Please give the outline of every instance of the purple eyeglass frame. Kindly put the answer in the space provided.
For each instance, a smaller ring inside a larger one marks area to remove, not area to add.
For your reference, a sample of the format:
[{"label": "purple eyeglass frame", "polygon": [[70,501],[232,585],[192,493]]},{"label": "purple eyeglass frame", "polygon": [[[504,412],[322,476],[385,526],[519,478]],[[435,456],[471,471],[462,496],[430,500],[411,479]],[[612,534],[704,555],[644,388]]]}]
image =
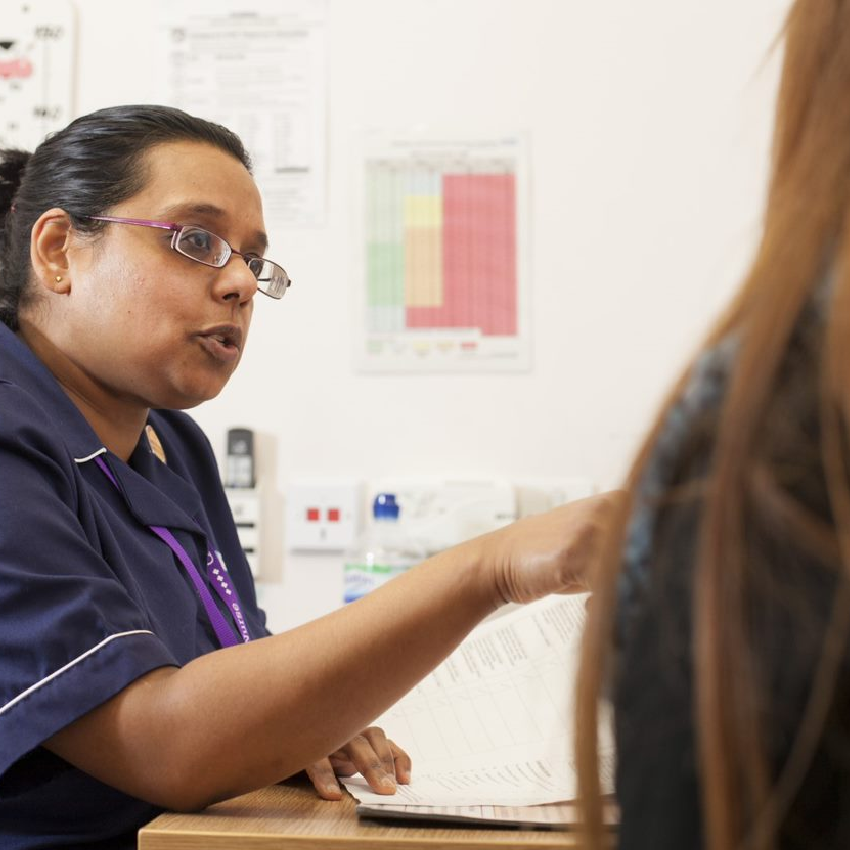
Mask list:
[{"label": "purple eyeglass frame", "polygon": [[[191,260],[212,268],[223,268],[233,255],[240,256],[250,267],[250,261],[257,260],[268,263],[281,271],[285,282],[280,295],[275,296],[261,289],[262,293],[276,300],[281,299],[291,284],[291,280],[283,267],[271,260],[255,255],[242,253],[236,250],[222,237],[196,225],[184,225],[172,222],[167,222],[110,216],[102,216],[82,215],[78,218],[148,227],[166,230],[173,232],[171,247],[175,252]],[[220,264],[206,262],[181,251],[177,247],[177,241],[181,232],[189,227],[208,233],[221,241],[229,251]]]}]

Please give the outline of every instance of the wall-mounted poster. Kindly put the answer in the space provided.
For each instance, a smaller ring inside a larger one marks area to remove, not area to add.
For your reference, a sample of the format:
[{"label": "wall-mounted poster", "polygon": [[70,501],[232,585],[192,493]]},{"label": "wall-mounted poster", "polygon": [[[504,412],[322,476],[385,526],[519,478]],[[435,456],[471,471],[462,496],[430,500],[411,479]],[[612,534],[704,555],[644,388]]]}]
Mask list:
[{"label": "wall-mounted poster", "polygon": [[35,2],[15,2],[4,0],[0,24],[0,147],[16,147],[31,150],[49,133],[65,126],[71,120],[73,112],[74,30],[75,23],[73,9],[68,0],[39,0]]},{"label": "wall-mounted poster", "polygon": [[297,226],[325,224],[326,208],[326,0],[184,0],[170,5],[162,11],[157,65],[161,82],[161,100],[231,128],[242,138],[252,157],[255,178],[263,195],[265,216],[274,224]]},{"label": "wall-mounted poster", "polygon": [[525,200],[526,154],[524,137],[517,135],[474,139],[405,138],[367,138],[361,168],[357,228],[362,234],[360,258],[354,265],[362,282],[355,359],[359,371],[389,372],[518,371],[530,368],[528,295],[529,283],[525,269],[528,213]]}]

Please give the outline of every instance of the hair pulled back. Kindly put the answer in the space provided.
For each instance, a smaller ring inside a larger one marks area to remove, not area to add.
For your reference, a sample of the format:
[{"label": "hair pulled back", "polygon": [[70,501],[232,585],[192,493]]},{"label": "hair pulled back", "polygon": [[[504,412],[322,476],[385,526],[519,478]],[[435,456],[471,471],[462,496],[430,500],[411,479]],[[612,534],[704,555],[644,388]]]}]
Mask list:
[{"label": "hair pulled back", "polygon": [[0,150],[0,321],[17,331],[20,306],[28,300],[30,270],[30,235],[34,224],[42,213],[51,208],[61,208],[69,214],[76,230],[98,232],[105,224],[81,217],[103,214],[144,188],[147,177],[145,152],[157,145],[177,141],[195,141],[210,144],[231,155],[251,171],[251,162],[239,137],[222,126],[190,115],[176,108],[158,105],[126,105],[102,109],[77,119],[62,130],[48,136],[32,153],[15,149]]}]

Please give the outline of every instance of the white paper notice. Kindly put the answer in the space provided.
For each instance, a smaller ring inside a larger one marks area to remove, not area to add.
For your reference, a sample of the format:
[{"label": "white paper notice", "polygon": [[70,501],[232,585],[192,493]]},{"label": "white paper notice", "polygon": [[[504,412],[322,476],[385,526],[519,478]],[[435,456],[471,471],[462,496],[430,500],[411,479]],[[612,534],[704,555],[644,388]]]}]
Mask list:
[{"label": "white paper notice", "polygon": [[326,0],[208,0],[173,3],[162,15],[159,41],[164,101],[229,127],[241,137],[253,159],[255,177],[263,195],[265,216],[269,222],[294,226],[322,224],[326,216]]},{"label": "white paper notice", "polygon": [[[552,596],[478,626],[450,657],[378,721],[390,737],[409,752],[414,763],[412,784],[400,787],[394,797],[373,794],[360,776],[342,780],[352,794],[363,803],[422,805],[533,805],[575,799],[577,788],[571,740],[574,718],[574,683],[587,596]],[[601,729],[603,791],[610,792],[613,787],[613,745],[607,722]]]}]

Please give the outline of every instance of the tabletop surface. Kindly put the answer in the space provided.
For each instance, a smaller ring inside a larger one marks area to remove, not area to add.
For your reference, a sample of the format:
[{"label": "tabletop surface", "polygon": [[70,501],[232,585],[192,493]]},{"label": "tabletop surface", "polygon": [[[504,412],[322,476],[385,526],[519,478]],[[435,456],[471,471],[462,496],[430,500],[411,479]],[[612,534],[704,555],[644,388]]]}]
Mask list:
[{"label": "tabletop surface", "polygon": [[338,802],[321,801],[307,782],[296,780],[256,791],[212,806],[202,812],[190,814],[168,813],[159,816],[139,832],[139,850],[291,850],[355,850],[369,848],[380,850],[406,850],[446,848],[473,850],[520,848],[579,848],[575,835],[568,832],[507,828],[471,828],[442,824],[438,825],[408,826],[392,821],[360,819],[355,812],[355,801],[349,796]]}]

